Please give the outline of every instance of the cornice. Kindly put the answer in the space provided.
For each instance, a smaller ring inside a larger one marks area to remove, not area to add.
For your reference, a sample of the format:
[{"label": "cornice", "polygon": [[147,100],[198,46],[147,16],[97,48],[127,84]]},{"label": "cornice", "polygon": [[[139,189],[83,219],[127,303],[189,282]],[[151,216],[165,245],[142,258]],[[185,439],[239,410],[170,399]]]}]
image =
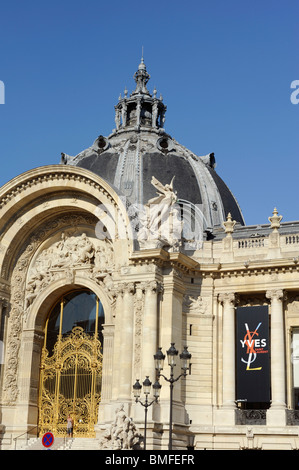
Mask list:
[{"label": "cornice", "polygon": [[295,258],[282,258],[284,259],[268,260],[246,261],[231,263],[215,263],[205,264],[203,263],[195,270],[198,275],[202,275],[203,277],[210,276],[216,278],[246,276],[271,274],[299,272],[299,261]]},{"label": "cornice", "polygon": [[134,252],[131,256],[130,259],[133,264],[140,264],[152,262],[160,266],[165,265],[171,265],[193,276],[219,278],[229,277],[248,276],[271,274],[299,272],[299,260],[296,258],[285,258],[273,260],[266,260],[244,261],[232,263],[199,263],[186,255],[182,253],[170,253],[162,249],[149,249]]},{"label": "cornice", "polygon": [[190,273],[194,273],[198,266],[198,262],[184,254],[179,252],[172,252],[170,253],[160,248],[161,249],[149,249],[137,251],[131,254],[130,260],[134,264],[140,264],[152,262],[161,265],[169,265],[173,266],[182,271]]}]

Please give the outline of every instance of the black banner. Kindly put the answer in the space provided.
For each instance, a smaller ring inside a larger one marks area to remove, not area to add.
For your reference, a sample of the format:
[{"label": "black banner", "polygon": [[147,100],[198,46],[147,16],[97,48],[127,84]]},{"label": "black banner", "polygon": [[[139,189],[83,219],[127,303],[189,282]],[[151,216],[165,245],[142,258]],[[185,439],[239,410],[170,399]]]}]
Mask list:
[{"label": "black banner", "polygon": [[269,325],[268,306],[254,306],[250,307],[238,307],[236,311],[236,351],[237,355],[236,378],[236,397],[237,401],[250,403],[257,402],[262,403],[270,402],[270,362],[269,355],[270,351],[269,338]]}]

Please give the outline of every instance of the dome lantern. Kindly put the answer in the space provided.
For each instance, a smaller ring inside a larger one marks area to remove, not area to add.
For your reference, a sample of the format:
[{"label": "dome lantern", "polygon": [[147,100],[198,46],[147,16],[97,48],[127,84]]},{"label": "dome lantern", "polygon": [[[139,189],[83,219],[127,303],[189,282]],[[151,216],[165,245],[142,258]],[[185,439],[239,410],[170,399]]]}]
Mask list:
[{"label": "dome lantern", "polygon": [[157,98],[157,91],[155,87],[153,95],[148,91],[147,86],[150,76],[148,72],[142,55],[141,61],[134,75],[136,86],[135,90],[129,96],[126,89],[124,98],[122,98],[120,94],[119,100],[115,108],[115,119],[116,127],[115,132],[122,132],[134,129],[139,131],[141,128],[156,131],[164,127],[166,107],[163,103],[162,97]]}]

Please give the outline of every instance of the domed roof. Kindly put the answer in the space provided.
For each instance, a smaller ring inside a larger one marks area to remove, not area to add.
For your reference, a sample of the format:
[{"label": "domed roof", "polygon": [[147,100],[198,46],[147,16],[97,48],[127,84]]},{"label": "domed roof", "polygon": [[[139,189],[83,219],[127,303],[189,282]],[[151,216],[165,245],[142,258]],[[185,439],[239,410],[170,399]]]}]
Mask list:
[{"label": "domed roof", "polygon": [[198,156],[179,143],[164,130],[166,108],[161,95],[158,99],[156,88],[151,95],[146,86],[150,76],[142,59],[135,76],[136,87],[129,97],[126,89],[123,98],[121,95],[115,109],[115,119],[116,127],[108,137],[100,135],[91,146],[74,157],[62,153],[62,163],[81,167],[90,170],[103,178],[123,195],[132,204],[146,204],[148,200],[156,196],[156,190],[151,182],[153,175],[162,185],[169,184],[174,176],[173,185],[180,205],[186,207],[201,214],[203,230],[212,230],[213,227],[220,226],[230,212],[233,219],[244,226],[244,221],[241,211],[235,198],[227,186],[215,171],[215,158],[213,153],[203,156]]}]

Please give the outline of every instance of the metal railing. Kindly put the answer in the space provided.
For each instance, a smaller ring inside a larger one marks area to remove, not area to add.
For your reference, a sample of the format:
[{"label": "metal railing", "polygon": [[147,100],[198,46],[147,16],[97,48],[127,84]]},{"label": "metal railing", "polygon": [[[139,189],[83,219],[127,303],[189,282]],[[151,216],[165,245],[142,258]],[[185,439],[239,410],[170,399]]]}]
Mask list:
[{"label": "metal railing", "polygon": [[267,410],[265,409],[236,409],[235,420],[235,424],[238,425],[266,425],[266,414]]},{"label": "metal railing", "polygon": [[15,450],[17,450],[17,443],[18,439],[22,437],[22,436],[26,436],[25,441],[27,446],[29,438],[28,435],[35,429],[37,429],[37,431],[36,435],[38,435],[38,430],[39,426],[37,425],[36,425],[25,432],[14,438],[13,437],[13,441],[15,441],[15,445],[14,446]]}]

